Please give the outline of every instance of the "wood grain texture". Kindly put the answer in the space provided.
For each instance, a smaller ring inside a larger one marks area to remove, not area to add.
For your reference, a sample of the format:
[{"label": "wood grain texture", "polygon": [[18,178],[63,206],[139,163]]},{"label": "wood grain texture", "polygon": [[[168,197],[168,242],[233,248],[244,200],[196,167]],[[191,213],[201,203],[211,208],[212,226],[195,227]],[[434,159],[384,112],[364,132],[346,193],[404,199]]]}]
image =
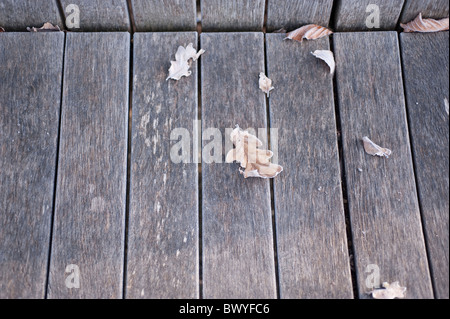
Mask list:
[{"label": "wood grain texture", "polygon": [[197,11],[196,4],[196,0],[132,0],[132,4],[134,19],[137,31],[191,31],[196,30],[197,25],[196,20]]},{"label": "wood grain texture", "polygon": [[265,0],[201,0],[202,28],[203,31],[262,31],[264,22]]},{"label": "wood grain texture", "polygon": [[[353,298],[345,224],[336,132],[332,75],[329,75],[329,66],[309,53],[317,49],[329,50],[329,42],[328,38],[302,43],[291,41],[283,41],[284,34],[266,34],[268,75],[273,81],[275,88],[269,98],[271,128],[279,129],[278,136],[279,162],[284,168],[283,173],[274,180],[274,193],[277,239],[278,264],[281,298]],[[292,68],[293,61],[301,67]]]},{"label": "wood grain texture", "polygon": [[[378,265],[381,283],[398,281],[408,288],[406,298],[433,298],[416,190],[409,138],[401,71],[398,40],[396,32],[366,32],[364,33],[338,33],[334,35],[334,45],[337,68],[336,73],[348,196],[353,242],[354,247],[358,289],[361,298],[365,298],[371,289],[366,282],[373,270],[368,269],[368,265]],[[389,159],[371,156],[365,152],[361,140],[366,135],[376,143],[393,151]]]},{"label": "wood grain texture", "polygon": [[415,167],[419,195],[433,282],[437,298],[449,299],[449,137],[449,117],[445,110],[444,98],[449,100],[449,33],[444,32],[429,34],[401,34],[401,42],[405,80],[404,78]]},{"label": "wood grain texture", "polygon": [[[401,14],[403,6],[405,0],[335,0],[338,1],[335,13],[335,27],[336,31],[367,31],[394,30]],[[380,28],[369,29],[366,24],[366,20],[370,15],[372,11],[370,10],[366,13],[366,8],[372,4],[378,5],[379,9],[380,24]]]},{"label": "wood grain texture", "polygon": [[449,0],[423,0],[419,1],[415,0],[405,0],[405,5],[401,17],[400,21],[403,23],[407,23],[411,21],[417,17],[420,12],[424,18],[429,18],[440,19],[449,17]]},{"label": "wood grain texture", "polygon": [[[238,164],[206,163],[204,150],[202,169],[202,232],[203,254],[203,298],[276,298],[274,259],[270,195],[269,181],[255,178],[244,179],[238,172]],[[219,128],[224,139],[230,139],[225,134],[225,128],[234,128],[237,123],[242,128],[267,128],[265,95],[258,86],[259,73],[264,71],[264,41],[262,33],[201,33],[201,47],[207,51],[201,58],[202,125],[203,133],[208,128]],[[212,137],[204,135],[203,148],[211,142]],[[220,157],[224,160],[224,154]]]},{"label": "wood grain texture", "polygon": [[130,29],[129,12],[128,11],[127,0],[61,0],[62,7],[66,18],[71,14],[72,10],[66,10],[69,4],[74,4],[79,7],[80,15],[80,28],[69,28],[70,31],[129,31]]},{"label": "wood grain texture", "polygon": [[283,28],[289,31],[308,24],[317,24],[326,27],[328,26],[333,6],[333,0],[318,0],[314,1],[308,0],[268,0],[267,17],[267,31],[269,32]]},{"label": "wood grain texture", "polygon": [[4,33],[0,34],[0,136],[0,298],[44,298],[47,272],[56,165],[57,142],[59,121],[63,56],[64,34],[59,32],[50,34]]},{"label": "wood grain texture", "polygon": [[[130,37],[128,33],[68,33],[66,41],[63,94],[56,200],[48,293],[49,298],[120,298],[122,294],[124,247],[127,152]],[[80,288],[67,288],[65,281],[70,274],[65,272],[67,265],[78,265],[80,272]]]},{"label": "wood grain texture", "polygon": [[[198,163],[174,163],[171,158],[171,147],[179,141],[171,141],[171,132],[178,127],[188,129],[192,142],[193,121],[197,119],[198,100],[197,91],[197,62],[193,62],[191,76],[182,78],[178,81],[172,80],[166,81],[170,65],[178,46],[194,43],[197,48],[197,33],[193,32],[184,33],[137,33],[134,38],[133,105],[131,174],[127,280],[127,298],[199,298],[198,203]],[[192,155],[192,143],[189,151]]]},{"label": "wood grain texture", "polygon": [[63,24],[57,5],[57,0],[0,0],[0,26],[4,28],[7,31],[27,31],[26,27],[41,27],[45,22],[49,22],[62,28]]}]

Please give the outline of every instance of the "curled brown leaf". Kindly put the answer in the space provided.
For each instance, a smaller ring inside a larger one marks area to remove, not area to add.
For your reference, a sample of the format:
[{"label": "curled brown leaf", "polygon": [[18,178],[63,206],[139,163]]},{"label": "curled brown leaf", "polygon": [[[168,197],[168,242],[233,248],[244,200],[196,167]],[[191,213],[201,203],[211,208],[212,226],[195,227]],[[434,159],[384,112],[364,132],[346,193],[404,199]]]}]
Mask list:
[{"label": "curled brown leaf", "polygon": [[52,23],[46,22],[41,28],[31,27],[27,27],[27,30],[30,32],[48,32],[61,31],[59,27],[59,26],[51,24]]},{"label": "curled brown leaf", "polygon": [[301,42],[304,40],[302,39],[313,40],[318,39],[332,34],[333,33],[330,29],[314,24],[309,24],[311,25],[306,25],[288,33],[287,34],[285,39],[295,40]]},{"label": "curled brown leaf", "polygon": [[449,18],[445,18],[440,20],[430,19],[424,19],[420,12],[419,15],[412,21],[408,23],[399,25],[404,29],[404,33],[415,32],[436,32],[449,30]]},{"label": "curled brown leaf", "polygon": [[269,163],[274,153],[268,150],[259,149],[263,143],[255,136],[246,131],[241,130],[238,125],[230,135],[230,139],[237,148],[230,150],[226,156],[226,162],[231,163],[235,161],[240,163],[240,166],[246,170],[239,169],[240,173],[244,175],[244,178],[252,177],[267,178],[274,178],[284,169],[280,165]]}]

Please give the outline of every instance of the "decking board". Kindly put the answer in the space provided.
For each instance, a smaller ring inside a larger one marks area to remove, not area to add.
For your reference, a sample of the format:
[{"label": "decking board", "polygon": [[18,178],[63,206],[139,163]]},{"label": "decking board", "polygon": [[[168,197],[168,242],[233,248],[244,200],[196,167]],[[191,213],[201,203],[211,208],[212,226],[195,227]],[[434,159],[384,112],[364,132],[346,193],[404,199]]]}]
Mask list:
[{"label": "decking board", "polygon": [[57,144],[61,98],[61,86],[63,63],[64,34],[60,32],[51,34],[11,33],[0,33],[0,208],[0,298],[45,298],[48,260],[56,167]]},{"label": "decking board", "polygon": [[405,5],[401,17],[400,22],[407,23],[411,21],[417,17],[420,12],[424,18],[429,18],[440,19],[449,17],[449,0],[419,0],[421,1],[413,0],[405,0]]},{"label": "decking board", "polygon": [[[334,105],[333,78],[327,65],[309,53],[317,49],[329,50],[329,42],[328,38],[307,42],[283,41],[284,34],[266,34],[268,75],[273,81],[275,89],[271,92],[269,101],[271,129],[278,128],[278,138],[279,162],[285,169],[274,181],[274,193],[276,224],[278,263],[281,298],[352,298],[353,294],[347,243],[339,163]],[[300,67],[293,68],[292,62]]]},{"label": "decking board", "polygon": [[58,9],[57,2],[59,0],[2,0],[0,3],[0,27],[3,27],[7,31],[20,31],[24,32],[27,31],[27,27],[41,27],[45,22],[49,22],[62,28],[63,26],[61,16]]},{"label": "decking board", "polygon": [[268,5],[267,12],[267,31],[270,32],[283,28],[289,31],[300,27],[307,24],[316,24],[328,27],[333,5],[333,0],[317,0],[313,1],[309,0],[271,0],[266,4]]},{"label": "decking board", "polygon": [[449,32],[430,34],[412,34],[402,33],[400,38],[402,51],[404,79],[415,167],[422,217],[424,225],[432,277],[437,298],[449,299],[449,117],[445,110],[445,99],[449,100]]},{"label": "decking board", "polygon": [[148,31],[192,31],[196,29],[197,23],[196,24],[197,13],[196,0],[131,0],[135,24],[137,32]]},{"label": "decking board", "polygon": [[[194,121],[198,117],[197,74],[197,61],[191,66],[192,74],[177,81],[171,80],[166,81],[170,64],[178,47],[193,43],[197,48],[197,33],[192,32],[184,33],[137,33],[134,38],[133,83],[131,175],[129,221],[128,233],[127,298],[199,298],[199,271],[198,164],[193,161],[192,145]],[[171,156],[171,149],[179,140],[171,141],[171,133],[178,128],[188,129],[190,139],[189,163],[175,163]]]},{"label": "decking board", "polygon": [[[334,13],[335,17],[335,25],[334,27],[336,31],[369,31],[394,30],[400,17],[405,0],[334,0],[337,1],[336,9]],[[366,23],[366,21],[373,11],[366,12],[368,5],[377,5],[379,9],[379,18],[380,28],[369,28]]]},{"label": "decking board", "polygon": [[[126,181],[127,155],[130,35],[126,33],[68,33],[66,41],[62,111],[56,197],[48,293],[48,298],[122,298],[123,285]],[[68,288],[65,281],[70,274],[65,272],[68,265],[76,265],[80,272],[80,288]]]},{"label": "decking board", "polygon": [[[371,274],[375,276],[374,268],[379,267],[380,282],[390,282],[398,281],[407,288],[407,298],[432,298],[433,296],[417,196],[408,130],[397,32],[364,32],[362,33],[338,33],[334,35],[334,46],[337,68],[337,87],[342,133],[344,158],[350,218],[355,257],[358,290],[361,298],[367,297],[372,288],[367,282]],[[376,143],[392,150],[392,155],[388,158],[373,157],[365,152],[361,140],[366,135]]]},{"label": "decking board", "polygon": [[67,28],[71,31],[128,31],[131,29],[130,24],[130,19],[128,9],[127,0],[60,0],[66,20],[74,11],[67,7],[72,4],[73,4],[78,6],[79,10],[80,23],[79,28]]},{"label": "decking board", "polygon": [[264,22],[265,0],[200,0],[201,7],[202,25],[202,30],[207,32],[224,31],[262,31]]},{"label": "decking board", "polygon": [[[203,298],[276,298],[276,290],[269,180],[245,178],[238,172],[238,164],[206,163],[204,149],[202,168],[202,196]],[[201,47],[207,51],[201,58],[201,83],[202,129],[204,133],[203,148],[213,139],[204,132],[209,128],[220,129],[223,144],[225,139],[230,139],[225,134],[225,128],[234,128],[237,123],[242,128],[267,128],[266,102],[265,96],[258,86],[259,73],[264,71],[264,41],[262,33],[201,33]],[[220,159],[224,160],[225,154]]]}]

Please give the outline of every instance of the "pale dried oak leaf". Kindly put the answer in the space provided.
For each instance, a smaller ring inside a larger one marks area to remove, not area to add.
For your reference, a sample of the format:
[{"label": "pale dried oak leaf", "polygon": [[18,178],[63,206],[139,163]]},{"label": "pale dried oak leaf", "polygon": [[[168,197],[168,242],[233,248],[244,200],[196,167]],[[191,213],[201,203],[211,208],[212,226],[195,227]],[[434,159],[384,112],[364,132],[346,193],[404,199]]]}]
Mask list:
[{"label": "pale dried oak leaf", "polygon": [[334,74],[336,66],[333,52],[329,50],[317,50],[311,53],[311,54],[327,63],[330,69],[330,74]]},{"label": "pale dried oak leaf", "polygon": [[59,26],[51,24],[52,23],[46,22],[41,28],[31,27],[27,27],[27,30],[30,32],[48,32],[61,31],[59,27]]},{"label": "pale dried oak leaf", "polygon": [[262,91],[267,94],[268,98],[270,95],[270,91],[274,89],[274,88],[272,85],[272,80],[268,78],[265,74],[261,72],[259,75],[259,86]]},{"label": "pale dried oak leaf", "polygon": [[383,283],[383,288],[377,289],[371,292],[373,298],[376,299],[390,299],[401,298],[405,298],[405,293],[407,289],[406,287],[401,287],[398,281],[397,281],[390,284],[386,282]]},{"label": "pale dried oak leaf", "polygon": [[269,162],[274,153],[268,150],[259,149],[263,144],[258,138],[247,131],[243,131],[237,125],[230,135],[230,138],[236,148],[229,151],[226,157],[226,162],[231,163],[234,161],[238,162],[244,170],[239,170],[244,176],[244,178],[252,177],[267,178],[273,178],[283,171],[283,167]]},{"label": "pale dried oak leaf", "polygon": [[166,80],[173,79],[179,81],[181,77],[185,76],[187,77],[191,75],[191,71],[189,69],[191,65],[191,60],[195,61],[206,51],[202,49],[197,52],[193,47],[191,42],[186,48],[179,46],[177,51],[175,55],[175,61],[171,61],[171,66],[169,69],[169,74]]},{"label": "pale dried oak leaf", "polygon": [[366,136],[364,137],[363,138],[364,148],[365,150],[369,155],[389,158],[389,157],[392,153],[393,152],[389,149],[381,147],[372,141]]},{"label": "pale dried oak leaf", "polygon": [[420,14],[412,21],[408,23],[399,25],[404,29],[404,33],[415,32],[436,32],[449,30],[449,18],[445,18],[440,20],[430,19],[426,19],[422,18],[422,13],[418,13]]},{"label": "pale dried oak leaf", "polygon": [[332,34],[333,33],[330,29],[314,24],[309,24],[311,25],[306,25],[288,33],[287,34],[285,40],[287,39],[294,40],[301,42],[304,40],[302,39],[313,40],[318,39]]}]

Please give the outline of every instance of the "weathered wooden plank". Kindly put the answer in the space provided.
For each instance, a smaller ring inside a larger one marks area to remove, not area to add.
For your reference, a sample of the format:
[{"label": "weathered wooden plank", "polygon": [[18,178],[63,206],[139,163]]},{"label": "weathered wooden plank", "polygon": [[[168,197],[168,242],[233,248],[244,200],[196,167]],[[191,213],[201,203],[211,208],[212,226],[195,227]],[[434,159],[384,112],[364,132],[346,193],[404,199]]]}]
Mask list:
[{"label": "weathered wooden plank", "polygon": [[265,0],[201,0],[202,30],[204,31],[262,31],[264,22]]},{"label": "weathered wooden plank", "polygon": [[57,0],[36,0],[32,1],[26,0],[0,0],[0,27],[2,27],[8,31],[26,31],[26,27],[41,27],[45,22],[49,22],[62,28],[63,27],[61,16],[58,10]]},{"label": "weathered wooden plank", "polygon": [[[274,259],[269,181],[255,178],[244,179],[238,172],[238,164],[206,163],[204,152],[202,168],[202,227],[203,267],[203,298],[276,298]],[[212,137],[204,132],[209,128],[220,129],[223,139],[230,139],[225,134],[225,128],[233,128],[237,123],[242,128],[266,128],[266,108],[265,97],[258,85],[259,73],[264,71],[264,41],[262,33],[201,33],[201,45],[206,51],[201,60],[202,124],[204,135],[203,148],[211,142]],[[224,154],[218,158],[224,159]]]},{"label": "weathered wooden plank", "polygon": [[403,24],[411,21],[417,17],[419,13],[422,13],[424,18],[432,18],[436,19],[447,18],[449,15],[449,0],[420,0],[422,1],[405,0],[405,5],[400,20]]},{"label": "weathered wooden plank", "polygon": [[449,100],[449,32],[430,34],[401,34],[401,45],[403,56],[403,67],[409,119],[419,197],[421,205],[422,218],[424,225],[432,278],[434,282],[436,297],[448,299],[449,295],[449,136],[449,119],[445,109],[445,99]]},{"label": "weathered wooden plank", "polygon": [[[353,243],[354,247],[358,289],[360,297],[364,298],[371,289],[370,282],[376,282],[378,271],[381,282],[389,282],[398,281],[408,289],[407,298],[429,298],[433,297],[417,197],[406,116],[397,34],[393,32],[367,32],[363,33],[338,33],[334,35],[334,45],[337,67],[337,84],[343,143],[344,157]],[[393,150],[389,159],[371,156],[365,152],[361,140],[366,135],[378,144]]]},{"label": "weathered wooden plank", "polygon": [[192,147],[190,143],[190,163],[174,163],[171,156],[171,147],[179,141],[171,141],[171,133],[178,128],[188,129],[191,139],[198,108],[196,63],[192,65],[192,75],[179,81],[170,80],[165,82],[170,64],[170,54],[174,54],[179,46],[197,42],[197,33],[193,32],[184,33],[137,33],[134,38],[133,105],[130,203],[128,235],[127,298],[199,298],[198,203],[198,164],[192,162]]},{"label": "weathered wooden plank", "polygon": [[[68,33],[66,43],[60,142],[54,224],[48,293],[49,298],[120,298],[122,294],[124,248],[128,117],[129,67],[130,37],[128,33]],[[68,288],[66,284],[67,278],[76,284],[74,277],[79,269],[80,288]],[[67,265],[76,265],[77,269],[65,274]]]},{"label": "weathered wooden plank", "polygon": [[137,31],[192,31],[196,29],[196,14],[196,0],[150,0],[132,0],[132,4],[134,19]]},{"label": "weathered wooden plank", "polygon": [[69,20],[73,22],[72,15],[77,11],[73,9],[73,5],[77,5],[79,12],[79,28],[75,27],[71,28],[71,26],[66,24],[68,29],[72,31],[129,31],[130,29],[129,12],[128,11],[127,0],[60,0],[65,14],[65,19],[69,18]]},{"label": "weathered wooden plank", "polygon": [[59,32],[50,34],[6,33],[0,35],[0,131],[0,298],[43,298],[45,293],[54,189],[59,118],[63,59],[64,34]]},{"label": "weathered wooden plank", "polygon": [[333,0],[318,0],[314,1],[308,0],[268,0],[267,17],[267,31],[274,31],[283,28],[289,31],[297,28],[303,25],[310,24],[318,24],[324,26],[328,26],[332,10]]},{"label": "weathered wooden plank", "polygon": [[[329,40],[326,38],[301,44],[291,41],[283,41],[284,34],[266,34],[268,75],[272,79],[276,89],[270,95],[270,113],[271,129],[278,128],[279,161],[284,167],[284,172],[274,180],[274,193],[278,254],[278,263],[281,298],[353,298],[352,286],[347,243],[340,174],[334,108],[333,82],[327,65],[309,53],[317,49],[329,50]],[[302,67],[292,68],[292,61]]]},{"label": "weathered wooden plank", "polygon": [[[396,26],[403,8],[404,0],[335,0],[338,1],[335,14],[335,29],[338,31],[361,31],[372,30],[376,31],[383,30],[394,30]],[[373,22],[377,21],[372,19],[372,15],[376,15],[379,11],[379,28],[373,28],[367,21]],[[373,5],[377,5],[378,9],[374,11]]]}]

